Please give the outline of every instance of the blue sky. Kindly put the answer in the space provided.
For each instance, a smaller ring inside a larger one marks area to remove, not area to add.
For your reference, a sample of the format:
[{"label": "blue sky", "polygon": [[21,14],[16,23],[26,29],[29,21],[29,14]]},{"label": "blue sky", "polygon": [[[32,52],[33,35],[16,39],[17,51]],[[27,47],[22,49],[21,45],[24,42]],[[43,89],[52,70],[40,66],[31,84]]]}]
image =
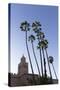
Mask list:
[{"label": "blue sky", "polygon": [[[45,34],[46,38],[47,39],[49,43],[48,48],[48,55],[52,56],[51,55],[54,57],[54,66],[57,74],[58,76],[58,7],[56,6],[50,6],[38,5],[34,5],[18,4],[11,4],[11,36],[10,40],[11,48],[11,72],[16,73],[17,73],[18,65],[19,61],[20,63],[20,58],[22,57],[23,53],[26,58],[26,60],[29,64],[29,73],[31,73],[31,70],[29,61],[26,48],[25,41],[25,32],[22,32],[19,27],[20,27],[21,22],[25,21],[26,19],[31,25],[36,19],[36,21],[40,21],[42,25],[42,30]],[[34,60],[33,54],[32,51],[31,44],[29,41],[29,49],[31,53],[31,57],[34,71],[36,73],[38,73],[35,61]],[[36,47],[37,41],[34,42],[36,55],[38,58],[38,62],[40,67],[39,54],[39,53],[36,49]],[[28,35],[30,35],[30,33],[34,33],[31,31],[27,33],[29,34]],[[53,70],[52,71],[53,77],[55,78]],[[47,66],[47,72],[49,76],[48,68]]]}]

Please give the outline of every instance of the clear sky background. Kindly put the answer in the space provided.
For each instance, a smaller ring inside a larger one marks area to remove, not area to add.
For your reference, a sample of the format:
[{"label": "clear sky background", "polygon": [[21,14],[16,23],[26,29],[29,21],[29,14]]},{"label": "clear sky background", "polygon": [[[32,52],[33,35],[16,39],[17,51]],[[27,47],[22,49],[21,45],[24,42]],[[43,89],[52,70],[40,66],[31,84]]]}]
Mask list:
[{"label": "clear sky background", "polygon": [[[31,24],[36,20],[41,22],[42,26],[42,30],[45,34],[46,38],[47,39],[49,43],[48,48],[48,55],[53,56],[54,58],[54,66],[57,74],[58,76],[58,7],[56,6],[48,6],[38,5],[40,6],[36,5],[32,5],[16,4],[11,4],[11,36],[10,40],[12,41],[10,41],[11,47],[11,72],[13,73],[17,73],[18,65],[19,61],[20,63],[20,58],[22,57],[23,53],[26,58],[27,63],[28,61],[29,67],[29,73],[31,73],[31,70],[29,61],[26,48],[25,39],[25,32],[22,32],[19,27],[20,27],[21,22],[25,21],[26,20]],[[34,57],[32,51],[31,44],[29,41],[29,48],[31,55],[30,55],[32,60],[33,68],[35,73],[38,73],[35,61],[34,62]],[[34,42],[36,55],[38,59],[39,66],[40,66],[39,55],[39,53],[36,49],[37,41]],[[55,78],[54,73],[51,67],[53,77]],[[49,76],[49,74],[48,67],[47,68],[47,72]],[[29,37],[30,33],[34,33],[32,32],[29,33],[28,31],[28,35]]]}]

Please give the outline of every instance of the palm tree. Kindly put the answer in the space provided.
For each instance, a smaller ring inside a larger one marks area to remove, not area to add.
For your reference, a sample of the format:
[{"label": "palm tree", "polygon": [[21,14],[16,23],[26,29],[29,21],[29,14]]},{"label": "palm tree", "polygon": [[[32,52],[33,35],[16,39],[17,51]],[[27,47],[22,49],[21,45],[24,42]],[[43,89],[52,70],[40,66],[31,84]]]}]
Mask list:
[{"label": "palm tree", "polygon": [[37,48],[42,48],[42,51],[44,63],[44,69],[45,79],[47,77],[46,68],[46,63],[45,59],[44,50],[45,45],[44,41],[40,41],[38,44]]},{"label": "palm tree", "polygon": [[[40,40],[40,38],[39,34],[41,30],[41,26],[40,22],[35,21],[35,22],[32,23],[32,25],[33,31],[38,35],[36,35],[39,43]],[[40,59],[41,63],[41,68],[42,76],[43,78],[43,70],[42,57],[41,52],[41,48],[39,48]]]},{"label": "palm tree", "polygon": [[25,31],[26,39],[26,46],[29,59],[30,63],[33,76],[33,79],[35,82],[34,77],[34,73],[32,64],[30,55],[28,46],[27,37],[27,31],[29,31],[31,29],[29,28],[30,24],[26,21],[24,22],[22,22],[20,26],[21,30],[21,31]]},{"label": "palm tree", "polygon": [[51,80],[52,78],[52,76],[50,67],[48,55],[47,51],[48,45],[48,41],[46,40],[44,40],[45,46],[44,46],[46,54],[48,66],[50,75]]},{"label": "palm tree", "polygon": [[35,52],[34,47],[33,41],[35,40],[35,36],[34,35],[30,35],[29,37],[29,41],[31,41],[33,53],[35,60],[38,70],[39,74],[40,77],[40,72],[39,67],[36,56]]},{"label": "palm tree", "polygon": [[58,79],[57,76],[53,63],[53,61],[54,61],[52,56],[49,56],[49,61],[52,65],[54,72],[56,79]]}]

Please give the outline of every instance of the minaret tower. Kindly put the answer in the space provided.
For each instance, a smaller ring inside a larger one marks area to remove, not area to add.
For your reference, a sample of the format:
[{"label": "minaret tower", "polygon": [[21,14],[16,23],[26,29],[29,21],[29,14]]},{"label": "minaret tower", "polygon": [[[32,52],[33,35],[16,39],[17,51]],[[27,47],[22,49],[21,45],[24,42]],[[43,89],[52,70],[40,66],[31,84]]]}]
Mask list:
[{"label": "minaret tower", "polygon": [[26,57],[25,59],[24,54],[21,59],[21,61],[18,65],[18,75],[28,74],[28,63],[26,63]]}]

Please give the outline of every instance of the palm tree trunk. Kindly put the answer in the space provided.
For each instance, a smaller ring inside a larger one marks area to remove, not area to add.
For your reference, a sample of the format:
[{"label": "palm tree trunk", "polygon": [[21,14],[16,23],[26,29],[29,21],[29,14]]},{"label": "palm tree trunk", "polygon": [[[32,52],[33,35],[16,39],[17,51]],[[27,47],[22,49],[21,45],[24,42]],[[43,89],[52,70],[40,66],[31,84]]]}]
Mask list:
[{"label": "palm tree trunk", "polygon": [[46,63],[44,54],[44,50],[42,46],[42,49],[43,56],[44,64],[44,69],[45,77],[47,77],[46,68]]},{"label": "palm tree trunk", "polygon": [[52,62],[52,66],[56,77],[56,79],[58,79],[55,71],[53,63]]},{"label": "palm tree trunk", "polygon": [[27,38],[27,30],[26,33],[26,46],[27,50],[30,63],[33,76],[33,80],[34,84],[36,84],[35,81],[34,73],[32,64],[29,51],[28,47]]},{"label": "palm tree trunk", "polygon": [[[41,48],[39,49],[39,54],[40,54],[40,61],[41,61],[41,72],[42,72],[42,77],[43,77],[43,64],[42,64],[42,54],[41,54]],[[38,39],[38,42],[40,42],[40,40]],[[40,37],[39,37],[40,38]]]},{"label": "palm tree trunk", "polygon": [[49,62],[48,57],[47,49],[45,49],[47,59],[48,65],[50,76],[51,80],[52,79],[52,75]]},{"label": "palm tree trunk", "polygon": [[36,56],[35,54],[33,42],[31,41],[33,53],[35,60],[38,70],[39,74],[40,77],[40,72],[39,67]]},{"label": "palm tree trunk", "polygon": [[41,66],[42,78],[43,76],[43,69],[42,58],[41,51],[41,47],[39,51],[40,55]]}]

